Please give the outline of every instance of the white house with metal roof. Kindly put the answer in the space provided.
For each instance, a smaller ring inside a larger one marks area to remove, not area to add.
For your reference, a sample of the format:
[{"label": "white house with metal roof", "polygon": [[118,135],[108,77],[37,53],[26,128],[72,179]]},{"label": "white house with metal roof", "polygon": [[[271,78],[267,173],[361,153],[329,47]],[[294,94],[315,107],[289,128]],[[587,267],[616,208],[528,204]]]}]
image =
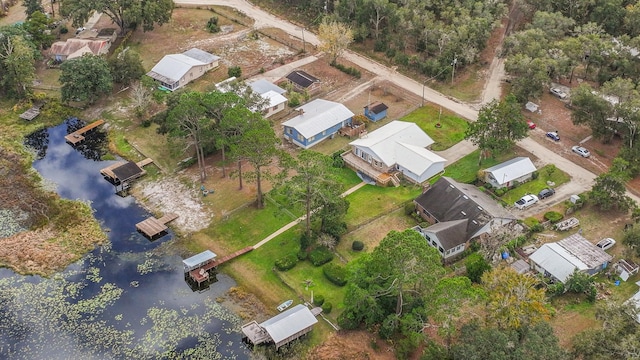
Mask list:
[{"label": "white house with metal roof", "polygon": [[261,97],[267,101],[267,103],[263,112],[264,117],[267,118],[285,109],[288,99],[284,95],[286,90],[264,79],[260,79],[247,84],[254,92],[259,93]]},{"label": "white house with metal roof", "polygon": [[313,327],[318,321],[309,308],[302,304],[298,304],[292,308],[285,311],[259,324],[255,320],[240,327],[245,337],[251,344],[256,345],[264,343],[274,343],[276,349],[302,336],[311,331]]},{"label": "white house with metal roof", "polygon": [[539,249],[529,256],[529,263],[532,269],[563,283],[565,283],[575,270],[593,275],[606,268],[613,258],[613,257],[578,234],[574,234],[558,242],[544,244]]},{"label": "white house with metal roof", "polygon": [[495,188],[501,188],[513,186],[516,183],[521,183],[531,180],[533,174],[537,169],[528,157],[517,157],[484,170],[485,182],[490,184]]},{"label": "white house with metal roof", "polygon": [[384,184],[384,174],[398,173],[408,180],[415,183],[421,183],[444,171],[446,159],[426,149],[435,142],[414,123],[395,120],[349,144],[353,147],[350,152],[353,156],[343,155],[344,160],[353,168],[366,174],[374,174],[367,176],[376,178],[380,183]]},{"label": "white house with metal roof", "polygon": [[351,124],[354,114],[347,107],[342,104],[322,99],[316,99],[296,109],[298,115],[282,124],[284,129],[284,138],[289,141],[305,149],[308,149],[321,141],[328,138],[333,138],[340,128]]},{"label": "white house with metal roof", "polygon": [[172,91],[182,87],[205,74],[208,71],[218,66],[220,57],[196,48],[193,48],[180,54],[172,54],[166,55],[146,74],[160,83],[162,87]]}]

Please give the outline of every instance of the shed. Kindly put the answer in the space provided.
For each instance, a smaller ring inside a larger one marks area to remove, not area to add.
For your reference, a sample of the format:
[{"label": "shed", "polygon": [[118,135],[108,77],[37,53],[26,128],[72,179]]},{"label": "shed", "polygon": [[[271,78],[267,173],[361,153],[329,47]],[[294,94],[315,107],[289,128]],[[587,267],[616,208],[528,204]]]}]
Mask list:
[{"label": "shed", "polygon": [[490,184],[495,188],[503,188],[512,186],[517,182],[519,183],[529,181],[536,170],[536,168],[528,157],[517,157],[484,170],[485,178],[485,182]]},{"label": "shed", "polygon": [[295,70],[287,75],[286,78],[295,88],[301,91],[305,91],[312,92],[319,89],[321,83],[319,79],[311,75],[304,71],[300,70]]},{"label": "shed", "polygon": [[388,106],[381,102],[376,101],[372,103],[365,106],[364,109],[364,115],[372,121],[376,122],[386,117],[387,115]]}]

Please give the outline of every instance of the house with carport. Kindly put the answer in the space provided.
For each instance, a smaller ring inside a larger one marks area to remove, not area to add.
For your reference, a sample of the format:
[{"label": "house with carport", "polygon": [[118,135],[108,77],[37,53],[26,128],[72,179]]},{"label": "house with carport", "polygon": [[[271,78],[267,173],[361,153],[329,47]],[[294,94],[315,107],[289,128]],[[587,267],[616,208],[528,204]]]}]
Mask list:
[{"label": "house with carport", "polygon": [[165,89],[170,91],[174,91],[197,79],[210,70],[219,66],[220,57],[196,48],[193,48],[182,53],[166,55],[146,74],[155,80]]},{"label": "house with carport", "polygon": [[423,228],[419,225],[413,228],[421,234],[430,245],[437,249],[445,263],[451,262],[461,255],[471,242],[490,236],[496,232],[506,230],[516,233],[518,229],[517,219],[490,197],[473,185],[460,183],[448,177],[443,176],[414,200],[417,214],[431,225]]},{"label": "house with carport", "polygon": [[397,186],[401,177],[413,183],[419,184],[443,172],[447,160],[427,149],[434,141],[414,123],[395,120],[372,132],[362,136],[358,139],[349,143],[351,149],[341,155],[348,166],[358,172],[361,177],[365,177],[382,186],[392,183]]},{"label": "house with carport", "polygon": [[495,188],[508,188],[520,183],[528,181],[532,179],[534,173],[537,169],[528,157],[517,157],[484,170],[484,181]]},{"label": "house with carport", "polygon": [[553,279],[553,280],[565,283],[575,270],[591,275],[594,275],[608,267],[613,257],[600,248],[590,242],[579,234],[574,234],[557,242],[546,243],[529,256],[529,262],[531,269]]},{"label": "house with carport", "polygon": [[289,120],[283,122],[283,135],[286,140],[302,148],[307,149],[328,138],[333,138],[338,131],[343,127],[351,124],[354,113],[342,104],[324,99],[316,99],[296,109],[297,115]]}]

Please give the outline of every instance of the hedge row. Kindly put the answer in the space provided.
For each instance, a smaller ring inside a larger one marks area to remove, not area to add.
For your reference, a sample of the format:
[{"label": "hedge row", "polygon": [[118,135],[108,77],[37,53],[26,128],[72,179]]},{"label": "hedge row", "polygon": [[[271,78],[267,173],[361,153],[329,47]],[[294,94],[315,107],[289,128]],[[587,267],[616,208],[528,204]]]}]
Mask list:
[{"label": "hedge row", "polygon": [[343,65],[336,62],[334,62],[330,64],[330,65],[336,68],[345,73],[355,77],[356,78],[360,79],[361,77],[361,73],[357,68],[351,67],[347,67]]},{"label": "hedge row", "polygon": [[333,259],[333,254],[330,250],[325,247],[318,247],[312,251],[309,255],[309,259],[311,263],[315,266],[320,266],[329,262]]},{"label": "hedge row", "polygon": [[345,268],[339,265],[331,263],[323,266],[323,273],[327,279],[336,285],[340,286],[344,286],[347,282],[347,272]]},{"label": "hedge row", "polygon": [[286,271],[291,269],[297,264],[298,260],[296,254],[290,254],[276,260],[275,263],[276,268],[281,271]]}]

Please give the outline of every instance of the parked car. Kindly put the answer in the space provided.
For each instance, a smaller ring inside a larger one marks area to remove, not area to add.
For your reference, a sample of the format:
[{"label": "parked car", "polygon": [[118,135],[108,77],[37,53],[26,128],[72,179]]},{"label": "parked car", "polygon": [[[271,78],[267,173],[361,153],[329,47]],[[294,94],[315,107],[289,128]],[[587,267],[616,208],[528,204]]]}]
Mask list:
[{"label": "parked car", "polygon": [[538,197],[540,199],[544,199],[549,197],[555,194],[555,190],[551,188],[545,188],[539,192]]},{"label": "parked car", "polygon": [[557,132],[558,131],[553,131],[555,132],[548,132],[547,131],[546,136],[555,141],[560,141],[560,138]]},{"label": "parked car", "polygon": [[573,146],[572,149],[572,151],[585,158],[587,158],[591,155],[590,154],[589,150],[581,146]]},{"label": "parked car", "polygon": [[601,240],[595,245],[605,251],[609,249],[614,246],[616,242],[614,239],[610,238],[605,238]]},{"label": "parked car", "polygon": [[538,202],[538,197],[534,195],[528,194],[527,194],[514,203],[514,206],[519,209],[522,210]]},{"label": "parked car", "polygon": [[533,129],[532,130],[536,128],[536,124],[532,121],[528,119],[526,121],[529,128],[529,129]]},{"label": "parked car", "polygon": [[560,99],[566,99],[568,96],[568,94],[561,89],[556,87],[552,87],[554,88],[550,88],[550,93]]}]

